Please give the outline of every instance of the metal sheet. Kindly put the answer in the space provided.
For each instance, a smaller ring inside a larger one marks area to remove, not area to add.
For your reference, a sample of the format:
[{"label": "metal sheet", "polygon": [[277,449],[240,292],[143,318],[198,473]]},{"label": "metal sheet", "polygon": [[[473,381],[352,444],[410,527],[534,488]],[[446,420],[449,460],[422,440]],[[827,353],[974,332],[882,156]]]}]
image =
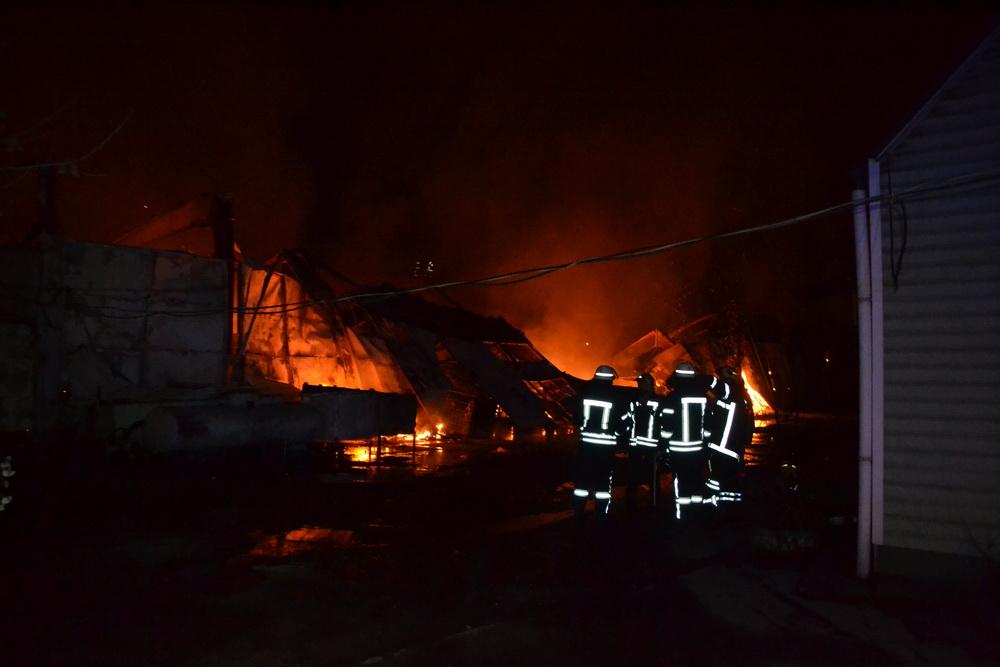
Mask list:
[{"label": "metal sheet", "polygon": [[326,440],[362,439],[383,435],[411,433],[415,430],[417,404],[414,396],[334,387],[305,387],[302,396],[303,403],[319,412],[323,418],[323,426],[318,438]]}]

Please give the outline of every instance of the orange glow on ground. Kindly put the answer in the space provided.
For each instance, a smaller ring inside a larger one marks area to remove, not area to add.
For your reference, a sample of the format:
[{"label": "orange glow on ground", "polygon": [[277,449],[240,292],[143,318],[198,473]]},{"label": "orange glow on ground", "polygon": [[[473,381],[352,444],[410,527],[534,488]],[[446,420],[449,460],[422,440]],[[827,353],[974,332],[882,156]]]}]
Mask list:
[{"label": "orange glow on ground", "polygon": [[351,546],[355,544],[355,536],[352,530],[334,529],[312,526],[304,526],[284,533],[264,536],[251,549],[249,553],[253,556],[271,558],[281,558],[298,556],[319,548],[335,548]]}]

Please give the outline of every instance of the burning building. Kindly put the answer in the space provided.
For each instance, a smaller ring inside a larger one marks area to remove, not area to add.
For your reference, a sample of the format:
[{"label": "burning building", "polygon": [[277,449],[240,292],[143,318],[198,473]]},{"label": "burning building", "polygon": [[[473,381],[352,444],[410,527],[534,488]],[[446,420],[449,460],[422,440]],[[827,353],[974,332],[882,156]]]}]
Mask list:
[{"label": "burning building", "polygon": [[720,346],[720,338],[712,330],[713,316],[706,316],[692,321],[667,335],[658,329],[654,329],[621,350],[612,358],[612,365],[624,376],[633,376],[643,373],[650,373],[660,386],[664,386],[678,363],[686,360],[692,362],[705,373],[716,373],[723,365],[732,365],[741,368],[744,382],[752,401],[754,414],[758,416],[774,416],[776,386],[774,382],[761,382],[759,378],[775,378],[776,368],[779,377],[788,377],[787,365],[777,346],[762,351],[749,336]]},{"label": "burning building", "polygon": [[[453,305],[436,304],[412,295],[383,296],[359,300],[338,300],[333,283],[358,290],[342,277],[298,252],[283,252],[263,267],[240,261],[240,280],[250,307],[246,316],[237,314],[239,339],[235,362],[249,380],[269,380],[297,387],[312,384],[411,394],[420,404],[420,421],[463,436],[486,437],[513,429],[520,433],[547,431],[570,424],[567,402],[575,393],[566,378],[533,347],[524,334],[499,317],[482,317]],[[376,291],[391,294],[390,285]]]},{"label": "burning building", "polygon": [[[412,294],[344,301],[340,297],[365,289],[299,252],[283,252],[261,265],[244,256],[234,242],[228,200],[207,195],[150,222],[108,246],[78,243],[43,235],[32,244],[3,248],[1,310],[7,366],[0,387],[0,415],[5,430],[73,428],[104,438],[136,431],[165,450],[185,444],[244,444],[267,423],[296,423],[295,439],[375,436],[413,430],[417,422],[440,433],[480,437],[549,433],[570,426],[568,402],[575,393],[566,376],[546,360],[522,333],[500,318],[479,316],[452,304],[437,304]],[[286,408],[308,384],[310,412]],[[414,407],[391,397],[405,395]]]}]

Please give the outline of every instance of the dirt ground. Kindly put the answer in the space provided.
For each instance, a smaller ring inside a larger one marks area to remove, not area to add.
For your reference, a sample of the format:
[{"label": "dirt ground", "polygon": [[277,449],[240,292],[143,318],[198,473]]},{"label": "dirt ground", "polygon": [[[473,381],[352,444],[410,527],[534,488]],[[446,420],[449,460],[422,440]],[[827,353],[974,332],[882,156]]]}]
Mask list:
[{"label": "dirt ground", "polygon": [[995,590],[972,597],[852,579],[852,525],[813,525],[814,547],[781,555],[760,541],[779,512],[762,493],[739,518],[681,525],[646,506],[627,514],[617,490],[608,527],[572,522],[568,477],[572,445],[450,443],[442,450],[421,451],[419,475],[403,464],[365,472],[267,452],[245,461],[186,462],[128,461],[18,471],[47,483],[22,486],[18,511],[3,518],[0,665],[498,665],[681,664],[999,664],[996,632],[1000,619]]}]

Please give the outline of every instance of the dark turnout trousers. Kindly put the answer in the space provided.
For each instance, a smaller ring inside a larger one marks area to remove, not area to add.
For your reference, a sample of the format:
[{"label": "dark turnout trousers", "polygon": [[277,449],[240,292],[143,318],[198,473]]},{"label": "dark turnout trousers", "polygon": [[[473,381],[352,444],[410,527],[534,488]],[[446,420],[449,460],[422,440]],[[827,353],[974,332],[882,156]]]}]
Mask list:
[{"label": "dark turnout trousers", "polygon": [[643,484],[648,484],[650,488],[650,505],[656,507],[658,500],[658,484],[657,459],[658,453],[657,448],[638,445],[631,445],[628,452],[626,504],[630,509],[635,507],[639,487]]},{"label": "dark turnout trousers", "polygon": [[678,520],[690,517],[693,513],[697,513],[699,507],[707,502],[712,502],[706,488],[703,475],[705,460],[704,452],[700,450],[687,452],[671,452],[671,466],[673,473],[675,516]]},{"label": "dark turnout trousers", "polygon": [[579,516],[583,514],[588,497],[593,494],[595,501],[595,512],[600,519],[606,517],[610,509],[612,480],[615,457],[615,447],[608,445],[597,445],[581,443],[578,453],[574,478],[574,508]]}]

